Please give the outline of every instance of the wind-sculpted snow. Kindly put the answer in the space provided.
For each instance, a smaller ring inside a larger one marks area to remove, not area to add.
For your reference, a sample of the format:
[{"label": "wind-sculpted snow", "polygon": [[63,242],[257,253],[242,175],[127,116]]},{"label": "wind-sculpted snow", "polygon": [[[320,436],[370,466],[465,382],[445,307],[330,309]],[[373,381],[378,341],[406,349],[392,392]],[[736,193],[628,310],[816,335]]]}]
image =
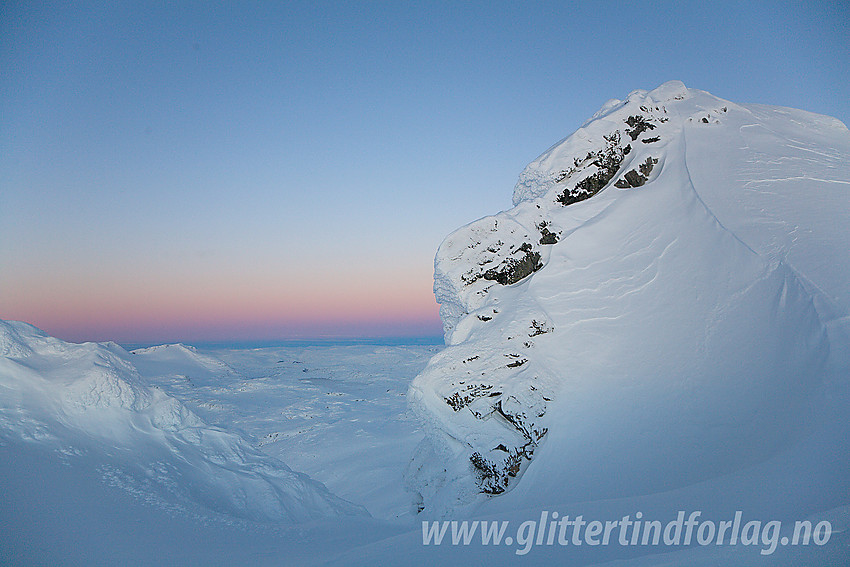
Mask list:
[{"label": "wind-sculpted snow", "polygon": [[131,351],[133,364],[144,375],[190,372],[196,375],[210,376],[215,375],[232,375],[236,373],[225,363],[212,356],[200,353],[195,347],[181,344],[167,344],[138,349]]},{"label": "wind-sculpted snow", "polygon": [[[48,447],[69,458],[82,457],[97,462],[104,480],[129,491],[147,501],[177,509],[206,509],[231,517],[266,522],[296,522],[341,515],[366,515],[365,509],[334,496],[324,486],[253,447],[233,433],[209,426],[187,407],[161,389],[144,382],[132,362],[133,356],[114,343],[69,344],[51,337],[26,324],[0,321],[0,343],[4,352],[0,362],[0,436],[10,441],[33,443]],[[174,369],[187,367],[187,356],[195,362],[195,370],[225,365],[177,344],[166,348],[165,362]]]},{"label": "wind-sculpted snow", "polygon": [[411,404],[426,425],[427,435],[410,464],[407,479],[423,510],[438,515],[516,490],[524,503],[625,497],[667,490],[723,475],[771,457],[803,434],[808,404],[822,385],[831,354],[847,349],[835,327],[846,324],[850,298],[846,266],[850,264],[850,133],[837,121],[796,110],[737,105],[672,81],[653,91],[635,91],[624,101],[610,101],[574,134],[545,152],[519,176],[512,209],[476,221],[448,235],[436,254],[434,287],[444,324],[447,348],[435,356],[411,386]]}]

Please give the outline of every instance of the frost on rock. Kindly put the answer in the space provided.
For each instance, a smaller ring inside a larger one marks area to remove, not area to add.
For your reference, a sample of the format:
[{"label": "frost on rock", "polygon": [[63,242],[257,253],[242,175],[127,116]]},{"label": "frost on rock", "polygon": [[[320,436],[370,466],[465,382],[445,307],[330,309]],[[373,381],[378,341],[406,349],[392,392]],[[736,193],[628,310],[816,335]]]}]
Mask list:
[{"label": "frost on rock", "polygon": [[575,158],[573,167],[558,173],[556,177],[556,182],[566,181],[581,175],[589,169],[594,169],[593,173],[583,177],[558,195],[557,201],[564,205],[569,205],[590,198],[604,188],[617,173],[624,158],[632,150],[630,145],[621,146],[619,131],[602,137],[605,141],[605,146],[597,151],[588,153],[583,159]]},{"label": "frost on rock", "polygon": [[[776,244],[795,240],[772,234],[761,249],[744,241],[769,223],[734,234],[728,227],[738,210],[729,208],[724,221],[705,203],[714,190],[716,207],[735,202],[742,190],[739,179],[771,175],[781,182],[788,178],[750,158],[743,164],[739,148],[763,142],[766,132],[793,131],[805,123],[822,124],[824,119],[799,112],[789,122],[782,111],[751,110],[672,81],[652,91],[633,91],[625,101],[612,100],[570,136],[546,151],[520,174],[511,209],[473,222],[448,235],[436,254],[434,288],[444,325],[446,346],[411,384],[410,405],[424,423],[426,436],[410,463],[406,479],[420,509],[439,516],[493,497],[508,498],[531,466],[544,467],[534,477],[540,486],[574,498],[623,496],[701,480],[713,472],[735,470],[781,448],[806,400],[817,387],[829,348],[826,329],[816,307],[828,299],[813,300],[806,279],[782,263]],[[798,141],[751,150],[779,156],[765,163],[780,163]],[[646,474],[632,483],[620,480],[629,466]],[[822,178],[837,175],[835,165],[825,163]],[[762,115],[776,122],[758,130]],[[532,495],[536,488],[526,486],[521,494]],[[746,426],[746,440],[736,433]],[[804,135],[820,136],[825,128]],[[783,225],[773,219],[770,230]]]},{"label": "frost on rock", "polygon": [[541,216],[529,227],[507,216],[482,218],[453,233],[442,244],[436,258],[434,290],[441,307],[440,313],[448,336],[459,320],[479,307],[495,287],[511,286],[522,282],[529,276],[543,267],[547,244],[556,240],[559,236]]},{"label": "frost on rock", "polygon": [[[450,464],[445,470],[436,471],[437,483],[462,482],[459,488],[463,491],[466,482],[469,496],[476,494],[497,495],[509,490],[527,467],[548,430],[542,422],[551,399],[546,379],[540,379],[537,368],[530,362],[529,351],[535,347],[529,338],[543,333],[548,328],[544,322],[536,327],[530,321],[525,330],[508,340],[506,346],[518,347],[498,355],[473,355],[461,345],[437,355],[413,387],[414,407],[429,412],[420,414],[428,420],[435,417],[429,410],[434,410],[445,419],[450,438],[435,439],[436,445],[426,441],[420,448],[421,455],[414,460],[408,475],[410,483],[435,464]],[[424,399],[439,400],[439,408],[432,408]],[[455,379],[442,381],[442,372],[449,372]],[[422,455],[431,455],[434,451],[440,456],[437,460]],[[433,486],[435,479],[420,479]],[[422,487],[415,492],[423,493]]]}]

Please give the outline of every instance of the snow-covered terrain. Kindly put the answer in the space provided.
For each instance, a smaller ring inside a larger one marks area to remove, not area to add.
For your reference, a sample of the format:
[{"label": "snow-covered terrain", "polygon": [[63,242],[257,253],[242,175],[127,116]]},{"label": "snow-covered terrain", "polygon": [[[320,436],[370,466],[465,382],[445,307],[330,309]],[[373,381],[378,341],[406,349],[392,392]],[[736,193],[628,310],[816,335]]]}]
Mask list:
[{"label": "snow-covered terrain", "polygon": [[[126,351],[116,344],[71,344],[55,339],[28,325],[15,322],[0,322],[0,347],[5,356],[0,361],[0,374],[4,391],[0,413],[0,424],[4,437],[48,445],[68,459],[93,453],[105,459],[100,468],[108,483],[119,485],[148,499],[175,500],[168,505],[202,505],[229,516],[260,521],[304,521],[342,515],[368,515],[364,509],[332,495],[323,485],[271,458],[232,432],[206,424],[198,415],[161,388],[142,379]],[[180,370],[191,366],[206,370],[217,366],[213,361],[179,345],[159,349],[158,365],[174,362]]]},{"label": "snow-covered terrain", "polygon": [[[45,561],[67,564],[229,563],[226,541],[233,541],[233,557],[250,557],[252,563],[285,564],[316,563],[345,549],[400,530],[395,524],[415,513],[402,479],[405,465],[422,434],[417,422],[406,410],[406,390],[411,379],[440,346],[343,345],[201,350],[177,344],[128,351],[113,343],[72,344],[54,338],[25,323],[0,321],[0,477],[4,486],[1,518],[4,529],[0,554],[3,563],[26,564]],[[338,542],[318,550],[316,541]]]},{"label": "snow-covered terrain", "polygon": [[209,424],[234,432],[262,450],[326,485],[335,494],[365,507],[373,517],[385,519],[410,516],[412,506],[403,481],[403,468],[422,434],[419,424],[407,410],[406,396],[409,383],[439,346],[394,345],[323,345],[246,349],[216,349],[205,354],[179,344],[133,351],[132,362],[149,381],[181,400]]},{"label": "snow-covered terrain", "polygon": [[[0,480],[2,484],[0,562],[15,564],[397,564],[744,565],[847,565],[850,558],[850,211],[850,131],[834,119],[797,110],[733,103],[673,82],[608,103],[581,128],[530,164],[519,176],[512,209],[473,222],[449,235],[437,251],[434,286],[444,324],[446,346],[326,345],[233,349],[168,345],[128,351],[113,343],[72,345],[22,323],[0,321]],[[744,546],[553,545],[540,534],[535,549],[518,556],[516,525],[557,512],[602,520],[674,518],[681,509],[723,520],[742,510],[746,517],[783,522],[775,537]],[[512,544],[424,545],[421,520],[510,521]],[[794,546],[777,543],[800,520],[831,523],[828,545]]]},{"label": "snow-covered terrain", "polygon": [[[848,504],[847,410],[838,400],[846,400],[850,324],[850,132],[837,120],[797,110],[731,103],[673,81],[651,92],[635,91],[624,101],[611,100],[579,130],[527,166],[514,191],[514,208],[473,222],[446,237],[435,260],[435,285],[448,345],[412,384],[412,400],[429,433],[413,460],[408,479],[426,512],[451,518],[463,510],[505,510],[637,497],[695,486],[802,450],[812,468],[794,475],[826,476],[833,484],[817,488],[836,497],[828,504],[801,489],[792,496],[798,513]],[[780,494],[772,509],[777,510],[788,494]],[[725,500],[719,493],[703,506]]]}]

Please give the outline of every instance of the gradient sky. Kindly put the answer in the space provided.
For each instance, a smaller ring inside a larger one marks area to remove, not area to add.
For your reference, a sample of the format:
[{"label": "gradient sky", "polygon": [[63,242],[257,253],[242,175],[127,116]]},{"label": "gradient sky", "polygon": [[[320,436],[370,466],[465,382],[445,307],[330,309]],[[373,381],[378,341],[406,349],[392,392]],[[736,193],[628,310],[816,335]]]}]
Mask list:
[{"label": "gradient sky", "polygon": [[673,79],[733,101],[791,106],[850,120],[850,13],[845,2],[328,2],[10,2],[0,3],[0,319],[26,320],[64,339],[144,342],[334,336],[433,335],[442,332],[431,288],[434,252],[447,233],[477,218],[509,207],[513,185],[525,164],[574,130],[608,100]]}]

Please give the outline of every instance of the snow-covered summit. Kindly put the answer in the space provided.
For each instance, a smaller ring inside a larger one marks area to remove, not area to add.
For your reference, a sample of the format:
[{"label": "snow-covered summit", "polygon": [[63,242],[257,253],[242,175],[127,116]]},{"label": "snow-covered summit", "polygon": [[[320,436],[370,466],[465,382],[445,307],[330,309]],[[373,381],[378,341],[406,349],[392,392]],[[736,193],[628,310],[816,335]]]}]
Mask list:
[{"label": "snow-covered summit", "polygon": [[411,387],[412,403],[430,431],[408,471],[408,481],[424,508],[438,513],[517,489],[528,495],[548,491],[568,499],[605,498],[644,493],[704,480],[764,460],[804,433],[807,408],[834,366],[846,364],[850,276],[850,133],[840,121],[804,111],[730,102],[672,80],[651,91],[635,90],[623,101],[611,100],[574,133],[542,154],[521,173],[513,195],[514,208],[473,222],[448,235],[436,254],[434,289],[441,311],[448,348],[435,356]]}]

